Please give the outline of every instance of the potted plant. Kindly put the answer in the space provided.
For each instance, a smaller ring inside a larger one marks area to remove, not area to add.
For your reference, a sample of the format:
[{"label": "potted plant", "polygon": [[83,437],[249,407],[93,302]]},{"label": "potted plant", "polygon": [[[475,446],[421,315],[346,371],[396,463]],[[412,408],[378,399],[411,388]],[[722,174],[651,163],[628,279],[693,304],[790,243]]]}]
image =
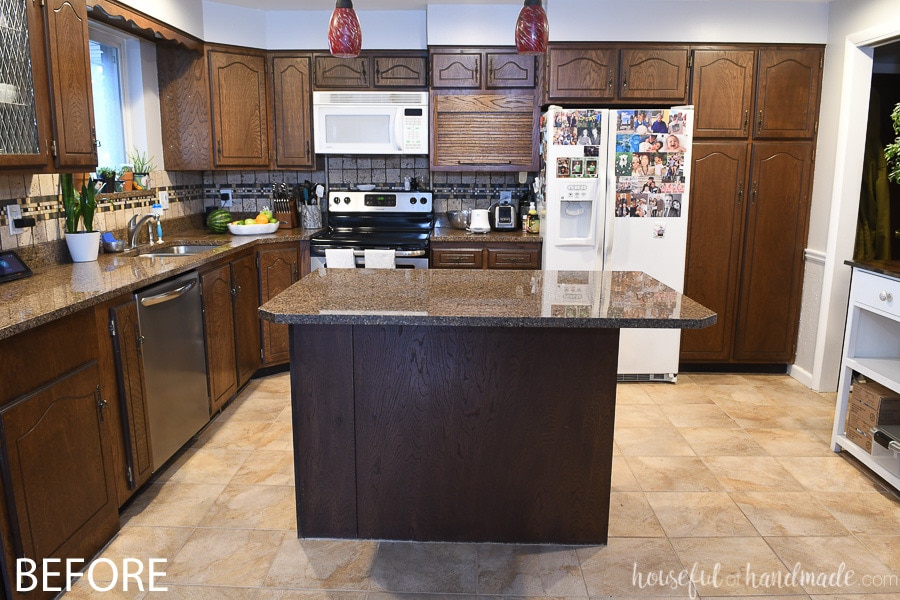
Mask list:
[{"label": "potted plant", "polygon": [[900,184],[900,102],[893,109],[890,116],[892,122],[892,126],[896,137],[893,143],[887,145],[884,150],[884,154],[888,168],[888,178],[891,182]]},{"label": "potted plant", "polygon": [[109,167],[99,167],[96,172],[98,181],[104,182],[100,193],[111,193],[115,192],[116,174],[116,170]]},{"label": "potted plant", "polygon": [[150,185],[149,176],[151,171],[156,168],[153,162],[153,157],[134,148],[134,152],[128,155],[134,175],[134,189],[149,189]]},{"label": "potted plant", "polygon": [[[65,222],[65,239],[71,256],[74,262],[87,262],[97,260],[100,242],[100,231],[93,231],[93,218],[97,207],[96,194],[96,188],[90,184],[84,183],[79,194],[76,198],[72,173],[60,174],[60,183]],[[78,231],[79,222],[83,223],[84,230]]]},{"label": "potted plant", "polygon": [[122,192],[129,192],[133,190],[134,174],[131,165],[124,165],[120,168],[118,176],[122,183]]}]

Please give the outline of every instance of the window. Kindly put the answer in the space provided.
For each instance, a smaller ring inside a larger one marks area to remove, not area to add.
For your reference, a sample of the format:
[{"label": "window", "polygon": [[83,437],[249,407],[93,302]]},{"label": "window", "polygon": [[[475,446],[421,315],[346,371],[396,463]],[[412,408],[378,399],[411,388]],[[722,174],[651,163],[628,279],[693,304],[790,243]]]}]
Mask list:
[{"label": "window", "polygon": [[95,124],[98,142],[98,167],[118,168],[131,162],[127,157],[136,150],[156,159],[158,167],[162,161],[162,146],[155,44],[93,21],[89,24],[90,52]]}]

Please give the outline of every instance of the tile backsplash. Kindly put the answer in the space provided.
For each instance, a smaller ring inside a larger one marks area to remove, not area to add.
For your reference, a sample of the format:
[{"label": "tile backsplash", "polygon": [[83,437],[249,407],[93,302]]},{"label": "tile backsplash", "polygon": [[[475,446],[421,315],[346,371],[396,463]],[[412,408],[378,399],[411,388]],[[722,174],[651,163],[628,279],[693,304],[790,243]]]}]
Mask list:
[{"label": "tile backsplash", "polygon": [[[233,213],[252,213],[271,203],[272,185],[278,183],[297,184],[307,182],[333,187],[345,187],[360,183],[373,183],[380,186],[400,186],[405,177],[415,177],[422,189],[432,189],[436,214],[462,208],[486,208],[498,200],[501,191],[510,191],[515,201],[532,181],[531,173],[526,184],[518,184],[518,173],[468,172],[430,172],[427,157],[404,156],[340,157],[329,156],[324,160],[325,168],[319,171],[276,171],[224,170],[196,172],[154,171],[151,175],[151,188],[147,190],[100,195],[94,228],[103,231],[112,231],[122,238],[127,222],[133,215],[149,212],[159,190],[168,191],[170,206],[164,215],[164,222],[202,215],[208,207],[218,206],[220,188],[233,189]],[[25,261],[41,264],[70,261],[63,240],[64,234],[63,217],[59,194],[59,178],[57,174],[35,174],[31,175],[0,175],[0,249],[19,251]],[[5,206],[18,203],[23,217],[34,217],[37,225],[16,236],[9,233],[7,212]]]}]

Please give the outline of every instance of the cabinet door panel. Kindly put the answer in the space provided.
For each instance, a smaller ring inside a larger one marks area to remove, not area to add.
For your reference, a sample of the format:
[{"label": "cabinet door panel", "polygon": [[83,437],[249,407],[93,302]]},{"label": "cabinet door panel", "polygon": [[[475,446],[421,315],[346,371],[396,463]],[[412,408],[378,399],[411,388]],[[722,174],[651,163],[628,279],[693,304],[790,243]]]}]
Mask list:
[{"label": "cabinet door panel", "polygon": [[694,128],[694,137],[744,138],[748,137],[751,118],[755,55],[754,50],[698,50],[694,52],[692,101],[695,107]]},{"label": "cabinet door panel", "polygon": [[216,164],[222,166],[269,166],[265,60],[262,56],[212,51],[209,55],[211,88],[215,128],[216,150]]},{"label": "cabinet door panel", "polygon": [[255,256],[251,254],[232,261],[232,281],[235,291],[234,313],[235,331],[235,346],[238,381],[239,387],[247,382],[260,365],[260,322],[257,311],[259,306],[258,279],[258,274]]},{"label": "cabinet door panel", "polygon": [[274,108],[275,163],[277,167],[311,167],[314,163],[311,140],[310,71],[310,61],[308,57],[291,57],[275,56],[272,61]]},{"label": "cabinet door panel", "polygon": [[776,50],[760,50],[757,101],[757,119],[754,135],[758,138],[811,138],[815,132],[818,115],[822,52],[818,49]]},{"label": "cabinet door panel", "polygon": [[617,59],[615,49],[573,49],[551,48],[549,52],[549,100],[557,100],[587,98],[610,99],[615,97],[617,85]]},{"label": "cabinet door panel", "polygon": [[427,85],[427,57],[389,57],[379,56],[373,58],[374,64],[374,87],[406,88],[411,87],[424,89]]},{"label": "cabinet door panel", "polygon": [[[259,260],[260,302],[263,304],[295,282],[300,277],[298,248],[295,246],[290,248],[278,248],[259,250],[258,254]],[[289,347],[288,326],[284,324],[277,324],[266,321],[262,321],[263,338],[262,343],[263,352],[262,361],[265,366],[285,362],[289,359]]]},{"label": "cabinet door panel", "polygon": [[677,102],[687,101],[688,89],[688,49],[627,49],[621,51],[621,86],[618,97],[625,99],[641,99]]},{"label": "cabinet door panel", "polygon": [[734,356],[736,360],[781,363],[792,362],[798,324],[800,289],[802,282],[802,254],[806,241],[809,206],[808,188],[812,162],[812,143],[769,142],[754,145],[751,158],[751,185],[743,264]]},{"label": "cabinet door panel", "polygon": [[230,266],[226,264],[200,275],[203,299],[204,326],[210,401],[210,414],[215,413],[235,394],[237,387],[235,351],[235,334],[232,304],[232,288]]},{"label": "cabinet door panel", "polygon": [[3,465],[13,531],[12,541],[17,556],[25,556],[40,561],[45,558],[83,558],[92,556],[118,529],[118,509],[110,453],[106,448],[104,412],[99,395],[99,372],[96,362],[92,361],[9,405],[0,412],[3,435]]},{"label": "cabinet door panel", "polygon": [[328,56],[315,56],[315,88],[351,89],[358,88],[366,88],[370,86],[369,57],[359,57],[347,59]]},{"label": "cabinet door panel", "polygon": [[85,0],[48,0],[45,13],[52,92],[52,110],[54,131],[57,144],[56,163],[58,167],[92,167],[97,165],[96,141],[88,43],[88,20]]},{"label": "cabinet door panel", "polygon": [[487,89],[497,88],[529,88],[534,87],[536,82],[535,57],[531,55],[522,55],[509,53],[487,52],[486,57],[487,68],[485,85]]},{"label": "cabinet door panel", "polygon": [[161,124],[164,149],[165,170],[209,170],[213,167],[209,73],[207,63],[202,53],[193,52],[178,46],[158,45],[157,58]]},{"label": "cabinet door panel", "polygon": [[730,360],[735,318],[736,289],[741,257],[741,242],[746,195],[744,191],[747,166],[747,144],[720,144],[697,142],[692,146],[691,190],[684,294],[715,311],[718,316],[717,324],[704,329],[683,330],[681,337],[681,360]]},{"label": "cabinet door panel", "polygon": [[481,88],[481,53],[441,53],[437,52],[431,54],[432,88]]}]

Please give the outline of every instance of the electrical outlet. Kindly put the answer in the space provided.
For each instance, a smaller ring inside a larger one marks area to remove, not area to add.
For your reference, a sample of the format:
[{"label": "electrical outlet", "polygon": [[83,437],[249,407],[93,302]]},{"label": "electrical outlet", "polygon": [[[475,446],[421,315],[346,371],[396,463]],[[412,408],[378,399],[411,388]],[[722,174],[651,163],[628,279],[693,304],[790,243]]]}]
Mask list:
[{"label": "electrical outlet", "polygon": [[221,207],[225,208],[232,207],[233,203],[233,190],[229,188],[220,188],[219,192],[220,196],[220,203]]},{"label": "electrical outlet", "polygon": [[164,210],[169,208],[169,198],[168,191],[162,190],[158,190],[158,202]]},{"label": "electrical outlet", "polygon": [[524,184],[527,182],[528,172],[523,171],[519,171],[521,172],[518,172],[518,183],[520,184]]},{"label": "electrical outlet", "polygon": [[512,192],[510,191],[501,191],[500,194],[500,201],[503,202],[511,202],[512,196]]},{"label": "electrical outlet", "polygon": [[15,219],[20,219],[22,215],[21,212],[21,207],[17,204],[7,205],[7,215],[9,226],[9,231],[10,235],[20,235],[24,233],[24,229],[22,228],[15,227],[14,222]]}]

